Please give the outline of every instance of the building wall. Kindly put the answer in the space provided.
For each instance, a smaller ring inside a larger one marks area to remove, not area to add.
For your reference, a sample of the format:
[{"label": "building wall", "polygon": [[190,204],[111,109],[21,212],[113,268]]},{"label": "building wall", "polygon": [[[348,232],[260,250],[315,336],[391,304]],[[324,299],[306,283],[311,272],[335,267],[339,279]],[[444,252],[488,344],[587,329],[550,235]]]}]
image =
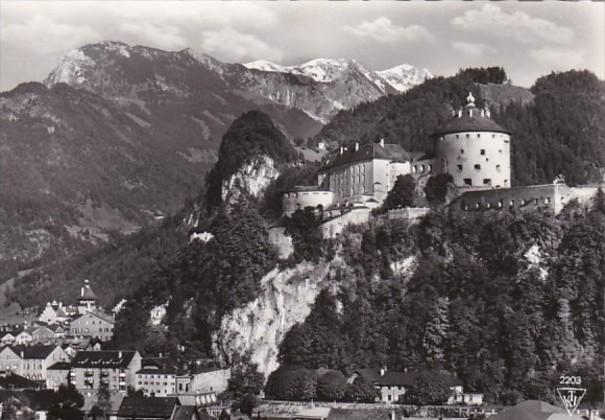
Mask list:
[{"label": "building wall", "polygon": [[20,356],[14,353],[10,348],[6,347],[0,351],[0,369],[13,372],[18,374],[21,368],[21,360]]},{"label": "building wall", "polygon": [[53,369],[51,370],[47,370],[46,377],[46,388],[56,390],[63,384],[67,384],[69,379],[69,369],[64,370],[60,369]]},{"label": "building wall", "polygon": [[350,224],[361,224],[369,221],[371,209],[366,207],[354,208],[349,211],[322,223],[320,226],[321,231],[324,238],[333,238],[340,234],[345,227]]},{"label": "building wall", "polygon": [[93,368],[73,367],[70,374],[72,384],[83,394],[91,395],[99,389],[101,380],[105,381],[108,385],[110,391],[116,391],[125,392],[129,386],[136,387],[136,372],[141,370],[141,357],[137,352],[126,369],[111,368]]},{"label": "building wall", "polygon": [[90,337],[95,337],[105,341],[112,339],[114,325],[91,314],[84,314],[70,323],[70,333],[75,336]]},{"label": "building wall", "polygon": [[330,207],[334,201],[334,194],[332,191],[319,190],[315,191],[293,191],[285,192],[282,196],[282,208],[285,215],[289,216],[297,210],[309,207],[317,208],[319,206],[326,208]]},{"label": "building wall", "polygon": [[155,373],[142,373],[136,374],[136,384],[135,389],[139,390],[140,389],[148,396],[165,397],[176,392],[176,375],[163,372],[159,372]]},{"label": "building wall", "polygon": [[[319,185],[330,190],[334,193],[334,202],[341,205],[347,202],[361,201],[358,199],[365,194],[374,194],[374,184],[375,180],[374,173],[374,166],[381,161],[387,165],[390,160],[374,160],[356,162],[346,165],[331,167],[326,170],[321,171],[318,177]],[[387,179],[389,174],[384,174]]]},{"label": "building wall", "polygon": [[57,346],[45,359],[26,359],[22,360],[22,367],[19,374],[29,379],[36,380],[42,380],[46,381],[47,375],[47,368],[58,362],[65,362],[69,361],[69,357],[61,347]]},{"label": "building wall", "polygon": [[228,388],[228,381],[231,376],[231,372],[230,369],[219,369],[214,371],[192,374],[191,389],[192,392],[201,393],[215,392],[220,393],[224,391]]},{"label": "building wall", "polygon": [[443,171],[449,173],[452,177],[456,186],[461,187],[480,187],[509,188],[511,184],[510,147],[510,136],[504,133],[494,132],[460,132],[439,136],[435,141],[435,152],[436,158],[443,166]]},{"label": "building wall", "polygon": [[377,388],[380,392],[380,401],[387,403],[396,403],[399,399],[400,396],[405,394],[405,387],[398,385],[394,385],[390,386],[377,386]]}]

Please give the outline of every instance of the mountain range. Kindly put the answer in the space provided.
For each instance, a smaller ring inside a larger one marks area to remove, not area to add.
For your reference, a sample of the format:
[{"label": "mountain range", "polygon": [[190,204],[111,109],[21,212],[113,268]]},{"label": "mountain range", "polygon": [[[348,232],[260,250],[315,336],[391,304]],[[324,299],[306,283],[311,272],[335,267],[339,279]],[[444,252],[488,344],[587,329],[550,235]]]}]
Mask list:
[{"label": "mountain range", "polygon": [[129,234],[158,221],[182,207],[183,202],[198,195],[204,184],[205,174],[215,162],[221,138],[233,120],[250,109],[266,112],[290,141],[312,137],[337,112],[400,90],[431,75],[426,71],[404,66],[383,72],[370,72],[353,60],[317,59],[293,68],[274,65],[275,71],[250,64],[224,63],[208,55],[188,49],[174,52],[109,41],[82,46],[65,54],[43,82],[24,83],[10,91],[0,93],[0,165],[2,172],[0,197],[0,280],[16,273],[107,242],[116,235]]}]

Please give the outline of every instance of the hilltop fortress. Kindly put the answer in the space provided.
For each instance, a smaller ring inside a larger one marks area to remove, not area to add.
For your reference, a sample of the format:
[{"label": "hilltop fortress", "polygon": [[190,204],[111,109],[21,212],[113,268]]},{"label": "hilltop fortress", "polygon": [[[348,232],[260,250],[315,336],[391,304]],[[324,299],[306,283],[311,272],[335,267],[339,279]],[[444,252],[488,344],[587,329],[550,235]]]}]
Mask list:
[{"label": "hilltop fortress", "polygon": [[[385,144],[384,139],[377,143],[361,145],[357,142],[350,148],[342,147],[322,165],[319,171],[316,186],[300,186],[284,193],[282,199],[284,214],[288,216],[298,209],[312,207],[322,214],[322,229],[325,236],[333,236],[339,233],[346,224],[364,222],[369,220],[371,210],[382,205],[398,176],[410,174],[417,179],[443,173],[450,174],[459,194],[449,205],[467,211],[551,208],[556,215],[569,201],[576,199],[581,203],[588,203],[600,185],[569,187],[561,180],[556,180],[551,184],[511,187],[511,133],[492,120],[489,109],[479,109],[475,104],[475,98],[469,93],[466,106],[453,112],[452,118],[436,130],[432,136],[434,148],[432,156],[422,152],[408,152],[398,144]],[[426,213],[428,209],[407,208],[402,214],[407,218],[414,218]]]}]

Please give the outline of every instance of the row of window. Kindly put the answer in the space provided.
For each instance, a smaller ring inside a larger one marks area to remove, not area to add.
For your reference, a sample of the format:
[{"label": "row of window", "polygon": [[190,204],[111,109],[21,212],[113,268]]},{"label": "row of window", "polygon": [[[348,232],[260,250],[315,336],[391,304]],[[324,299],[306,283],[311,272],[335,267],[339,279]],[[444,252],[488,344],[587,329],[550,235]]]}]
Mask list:
[{"label": "row of window", "polygon": [[[484,149],[480,149],[480,155],[486,155],[486,150]],[[460,154],[464,154],[464,149],[460,149]],[[502,149],[498,149],[498,153],[502,154]]]},{"label": "row of window", "polygon": [[159,374],[141,374],[136,376],[140,377],[138,378],[149,379],[169,379],[174,377],[174,375],[169,375],[163,374],[165,375]]},{"label": "row of window", "polygon": [[[87,333],[91,332],[90,329],[88,328],[72,328],[71,331],[76,334],[79,333]],[[106,333],[108,333],[112,332],[112,329],[111,328],[99,328],[92,332]]]},{"label": "row of window", "polygon": [[[464,178],[463,181],[466,187],[467,186],[473,186],[472,179],[470,178]],[[487,186],[491,186],[492,185],[492,181],[491,178],[487,178],[483,179],[483,185]],[[509,180],[505,179],[504,182],[505,185],[507,185]],[[480,165],[475,165],[475,169],[481,169],[476,167]],[[460,168],[459,168],[460,170],[462,169]],[[460,164],[459,167],[461,166]]]},{"label": "row of window", "polygon": [[[521,199],[517,201],[513,199],[509,200],[508,204],[509,208],[514,208],[516,204],[521,207],[528,205],[534,205],[536,206],[541,204],[548,205],[552,202],[550,197],[541,197],[539,198],[525,199]],[[464,210],[479,209],[485,208],[486,209],[491,209],[493,208],[500,209],[504,207],[504,202],[502,199],[493,204],[488,202],[483,205],[482,203],[478,202],[473,205],[470,205],[466,203],[463,203]]]},{"label": "row of window", "polygon": [[[463,166],[462,164],[458,164],[457,167],[458,172],[462,172],[463,170]],[[474,167],[475,170],[481,170],[481,165],[479,164],[475,164]],[[501,170],[501,165],[497,164],[499,165],[496,165],[496,170],[499,171]]]},{"label": "row of window", "polygon": [[[491,137],[492,138],[501,137],[499,138],[504,138],[505,136],[505,134],[499,134],[491,133]],[[467,138],[471,138],[471,133],[466,133],[465,136]],[[481,138],[481,133],[476,133],[476,138]],[[455,134],[455,136],[458,140],[460,138],[461,134]],[[444,141],[445,140],[444,136],[440,136],[440,141]],[[490,135],[490,134],[486,134],[485,137],[489,137]]]},{"label": "row of window", "polygon": [[[138,381],[138,385],[143,385],[158,386],[162,386],[162,384],[161,382],[147,381]],[[163,386],[167,386],[169,385],[168,382],[163,382]],[[172,386],[173,391],[174,390],[174,386]]]}]

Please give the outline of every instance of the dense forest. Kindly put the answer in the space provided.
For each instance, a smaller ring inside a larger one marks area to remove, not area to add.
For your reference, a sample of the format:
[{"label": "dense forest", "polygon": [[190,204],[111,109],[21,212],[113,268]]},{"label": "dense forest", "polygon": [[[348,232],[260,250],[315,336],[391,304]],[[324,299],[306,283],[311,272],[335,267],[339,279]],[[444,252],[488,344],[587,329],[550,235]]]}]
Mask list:
[{"label": "dense forest", "polygon": [[[562,73],[555,73],[539,78],[530,89],[535,99],[530,103],[524,103],[521,97],[502,103],[489,103],[493,119],[512,132],[512,185],[548,183],[562,173],[570,184],[600,181],[603,175],[601,168],[605,166],[605,122],[601,116],[605,114],[605,84],[589,71],[570,71]],[[389,142],[402,144],[407,150],[432,151],[431,135],[437,128],[451,117],[451,111],[463,105],[470,90],[477,99],[477,106],[484,106],[485,91],[489,86],[481,84],[501,82],[507,79],[504,70],[496,68],[482,69],[464,69],[451,78],[438,77],[431,79],[401,95],[384,97],[374,102],[361,104],[353,110],[343,111],[336,115],[313,140],[312,144],[322,141],[339,144],[357,141],[367,142],[382,138]],[[511,95],[518,88],[510,87]]]},{"label": "dense forest", "polygon": [[[601,375],[605,351],[605,196],[600,192],[593,210],[586,210],[573,202],[556,218],[548,212],[528,213],[495,212],[491,214],[450,212],[444,209],[432,213],[413,227],[399,221],[380,221],[352,230],[341,239],[347,267],[333,281],[342,286],[334,293],[324,290],[319,296],[309,317],[289,331],[280,348],[280,359],[283,364],[311,369],[330,368],[349,374],[361,367],[389,366],[391,370],[443,368],[456,373],[469,391],[486,392],[490,401],[504,403],[517,401],[521,398],[554,399],[552,393],[560,374],[580,375],[589,389],[588,400],[600,401],[602,397]],[[406,259],[416,267],[408,276],[396,268]]]}]

